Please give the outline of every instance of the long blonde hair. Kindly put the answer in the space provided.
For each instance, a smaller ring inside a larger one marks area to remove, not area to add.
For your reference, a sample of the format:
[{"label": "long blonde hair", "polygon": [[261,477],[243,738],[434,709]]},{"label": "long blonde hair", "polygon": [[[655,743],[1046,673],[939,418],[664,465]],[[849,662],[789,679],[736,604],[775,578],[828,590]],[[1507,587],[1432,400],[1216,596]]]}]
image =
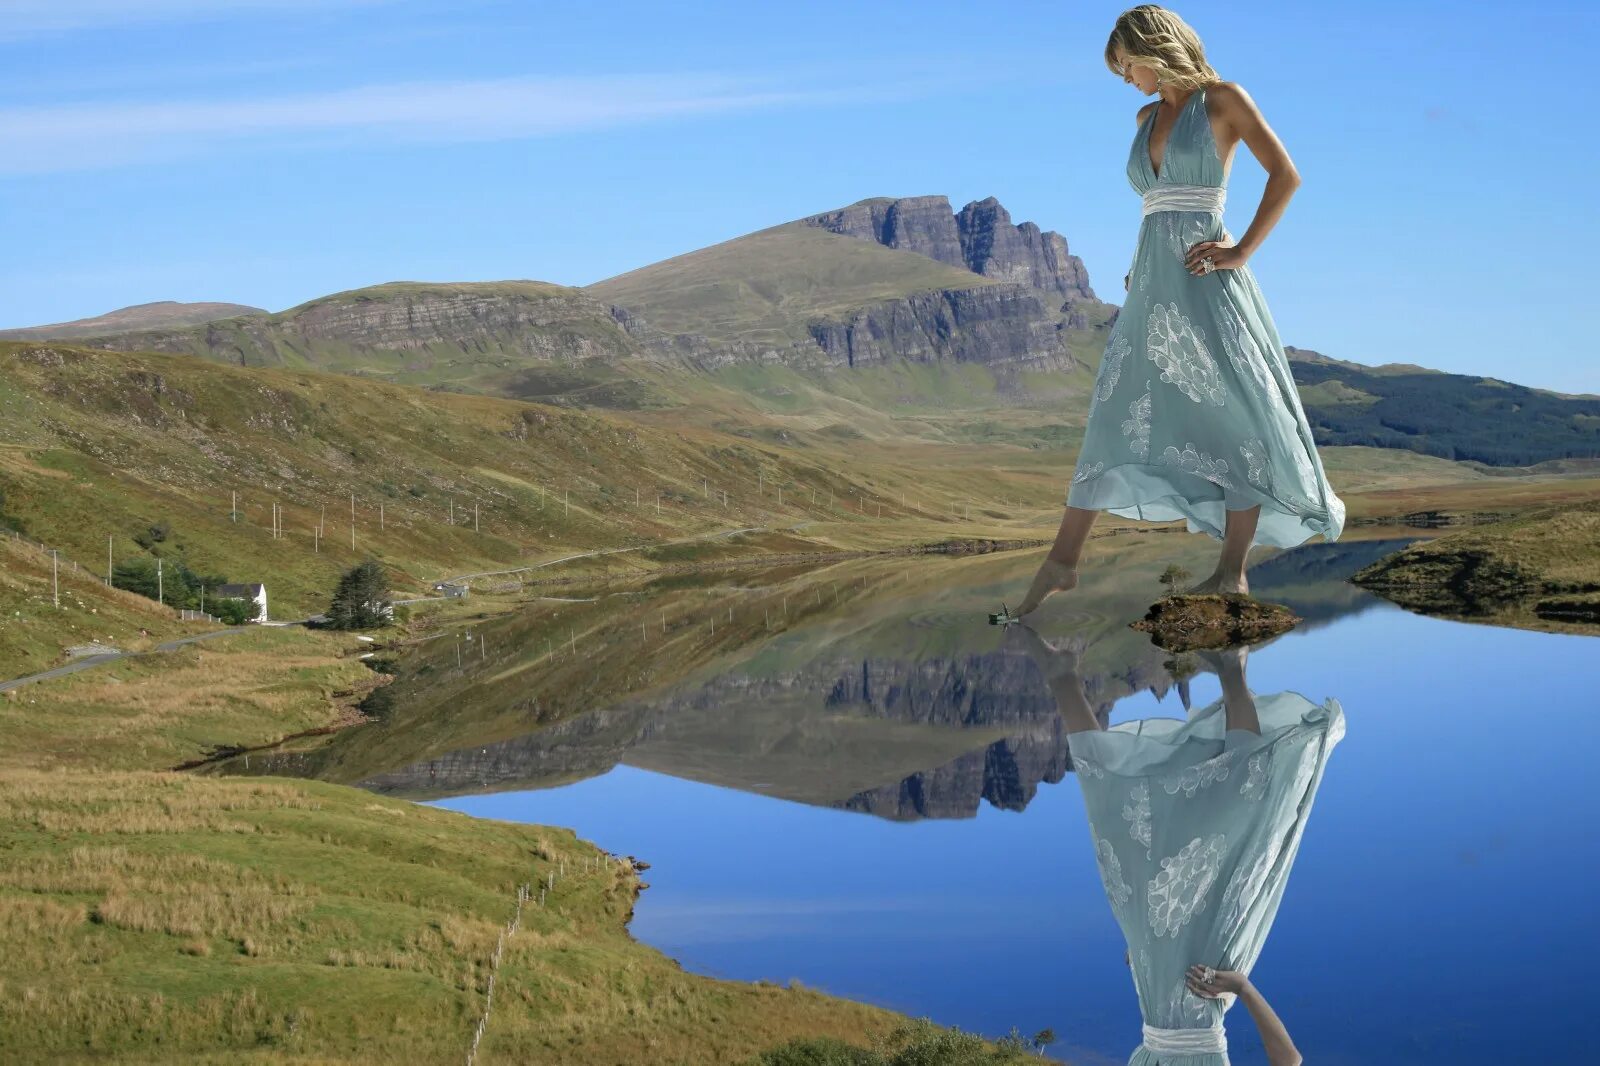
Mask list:
[{"label": "long blonde hair", "polygon": [[1117,19],[1106,46],[1105,59],[1108,68],[1120,78],[1125,73],[1115,60],[1118,49],[1126,53],[1129,63],[1147,66],[1157,71],[1158,85],[1194,89],[1223,80],[1205,58],[1204,48],[1197,33],[1175,12],[1154,4],[1143,4],[1124,11]]}]

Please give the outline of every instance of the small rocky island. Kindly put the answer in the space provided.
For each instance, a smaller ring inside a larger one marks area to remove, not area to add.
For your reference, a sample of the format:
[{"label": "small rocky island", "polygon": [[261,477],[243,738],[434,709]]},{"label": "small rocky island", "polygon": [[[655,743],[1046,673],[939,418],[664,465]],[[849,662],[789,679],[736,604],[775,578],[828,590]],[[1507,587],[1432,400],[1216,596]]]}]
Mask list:
[{"label": "small rocky island", "polygon": [[1178,652],[1200,649],[1218,649],[1256,642],[1291,630],[1301,619],[1285,606],[1262,601],[1241,593],[1214,593],[1210,594],[1177,594],[1166,596],[1153,603],[1143,618],[1130,624],[1131,628],[1150,633],[1152,642],[1163,649]]},{"label": "small rocky island", "polygon": [[1349,580],[1418,613],[1539,630],[1600,634],[1600,499],[1552,505],[1484,526],[1475,526],[1410,546],[1360,569]]}]

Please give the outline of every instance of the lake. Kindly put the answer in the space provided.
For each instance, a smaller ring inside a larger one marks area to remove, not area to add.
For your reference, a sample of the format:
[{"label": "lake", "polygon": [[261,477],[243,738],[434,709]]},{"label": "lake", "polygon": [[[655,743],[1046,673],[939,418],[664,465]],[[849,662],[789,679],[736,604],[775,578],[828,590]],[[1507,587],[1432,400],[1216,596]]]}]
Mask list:
[{"label": "lake", "polygon": [[[967,558],[907,557],[672,576],[628,587],[572,584],[520,613],[421,644],[396,662],[395,705],[386,723],[346,731],[323,748],[232,763],[226,772],[293,773],[339,780],[481,816],[571,827],[602,848],[651,863],[630,930],[696,973],[801,984],[994,1036],[1053,1029],[1050,1057],[1081,1064],[1123,1063],[1140,1038],[1140,1015],[1067,751],[1061,715],[1026,639],[986,621],[1004,597],[1016,602],[1040,555],[1033,550]],[[1348,732],[1331,755],[1276,919],[1253,975],[1310,1063],[1499,1064],[1570,1058],[1569,1020],[1584,1017],[1582,969],[1600,944],[1590,873],[1597,863],[1594,787],[1583,762],[1600,729],[1595,640],[1418,617],[1346,582],[1346,575],[1410,541],[1394,537],[1253,553],[1250,591],[1303,617],[1295,631],[1251,648],[1245,670],[1250,691],[1340,702]],[[1029,622],[1044,641],[1081,650],[1083,692],[1106,723],[1184,715],[1221,697],[1219,679],[1202,656],[1167,654],[1129,625],[1162,590],[1155,577],[1173,559],[1203,576],[1215,555],[1203,538],[1144,533],[1094,539],[1085,555],[1083,584],[1053,599]],[[1265,1062],[1246,1010],[1226,1015],[1233,1062]]]}]

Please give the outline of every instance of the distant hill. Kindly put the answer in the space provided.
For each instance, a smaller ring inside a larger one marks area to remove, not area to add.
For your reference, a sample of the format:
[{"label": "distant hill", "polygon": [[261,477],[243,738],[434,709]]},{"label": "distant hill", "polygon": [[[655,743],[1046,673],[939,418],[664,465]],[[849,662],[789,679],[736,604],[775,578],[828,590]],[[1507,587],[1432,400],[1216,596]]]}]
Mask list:
[{"label": "distant hill", "polygon": [[1600,397],[1578,398],[1481,376],[1455,374],[1398,363],[1374,367],[1327,357],[1309,350],[1288,348],[1292,371],[1318,445],[1357,445],[1406,450],[1447,459],[1516,468],[1554,461],[1600,457]]},{"label": "distant hill", "polygon": [[0,331],[0,339],[33,339],[56,338],[61,339],[102,336],[123,332],[157,329],[173,329],[241,315],[266,313],[259,308],[231,303],[158,301],[126,307],[101,315],[67,322]]},{"label": "distant hill", "polygon": [[624,363],[651,359],[652,352],[629,336],[606,306],[578,289],[532,280],[444,283],[399,281],[331,294],[276,313],[263,312],[195,326],[145,330],[84,339],[86,345],[122,350],[185,353],[246,367],[312,368],[440,389],[547,400],[573,390],[582,393],[587,406],[632,406],[645,400],[645,390],[618,370]]}]

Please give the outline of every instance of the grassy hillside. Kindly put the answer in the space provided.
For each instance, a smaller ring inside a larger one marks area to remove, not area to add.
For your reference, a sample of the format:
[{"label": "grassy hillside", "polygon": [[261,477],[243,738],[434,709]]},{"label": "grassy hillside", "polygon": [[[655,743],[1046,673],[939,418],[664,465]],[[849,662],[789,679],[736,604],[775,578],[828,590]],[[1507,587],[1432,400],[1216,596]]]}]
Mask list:
[{"label": "grassy hillside", "polygon": [[123,308],[98,316],[61,323],[20,328],[0,331],[0,339],[63,339],[111,334],[116,332],[184,327],[239,315],[266,314],[259,308],[239,304],[208,302],[185,303],[173,301],[158,301]]},{"label": "grassy hillside", "polygon": [[[420,590],[441,576],[511,567],[582,551],[633,546],[751,526],[787,526],[810,520],[856,523],[919,512],[886,482],[920,486],[923,507],[942,477],[949,496],[957,495],[963,475],[889,474],[866,458],[852,468],[837,452],[788,448],[682,425],[657,429],[609,417],[495,399],[434,393],[308,372],[228,368],[179,356],[111,353],[60,345],[0,344],[0,485],[9,512],[70,561],[100,567],[110,546],[115,559],[155,553],[237,581],[265,581],[275,618],[321,610],[338,573],[370,553],[387,563],[399,588]],[[147,551],[134,540],[165,522],[165,539]],[[281,508],[282,537],[271,536],[273,504]],[[356,498],[352,549],[351,494]],[[238,521],[229,517],[237,491]]]},{"label": "grassy hillside", "polygon": [[998,284],[977,274],[918,255],[835,234],[801,222],[790,222],[656,263],[585,287],[588,293],[643,315],[652,326],[673,333],[698,333],[715,340],[737,340],[784,346],[807,338],[806,324],[813,319],[837,315],[869,304],[931,289],[967,289]]},{"label": "grassy hillside", "polygon": [[142,596],[106,586],[99,575],[75,567],[70,558],[52,573],[52,558],[31,541],[0,533],[0,681],[55,667],[65,659],[64,648],[99,644],[130,651],[145,650],[164,639],[216,628],[205,622],[180,622],[175,613]]},{"label": "grassy hillside", "polygon": [[1572,398],[1495,379],[1412,368],[1366,368],[1328,360],[1296,360],[1291,364],[1305,410],[1319,445],[1362,445],[1404,450],[1455,460],[1468,460],[1495,466],[1525,466],[1551,460],[1600,457],[1600,398]]}]

